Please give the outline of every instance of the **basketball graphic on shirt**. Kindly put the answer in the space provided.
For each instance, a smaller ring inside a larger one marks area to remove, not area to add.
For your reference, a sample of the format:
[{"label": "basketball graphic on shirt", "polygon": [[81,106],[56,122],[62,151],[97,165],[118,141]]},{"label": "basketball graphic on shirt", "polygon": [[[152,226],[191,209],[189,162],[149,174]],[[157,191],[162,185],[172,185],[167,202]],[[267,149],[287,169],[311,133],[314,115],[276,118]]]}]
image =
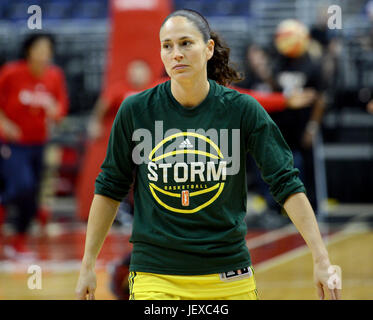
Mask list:
[{"label": "basketball graphic on shirt", "polygon": [[164,208],[170,211],[179,213],[190,214],[195,213],[216,201],[223,191],[226,179],[226,162],[222,153],[218,146],[209,138],[201,134],[193,132],[181,132],[171,135],[165,138],[155,146],[149,155],[148,171],[149,187],[151,193],[155,201]]},{"label": "basketball graphic on shirt", "polygon": [[281,22],[278,26],[275,33],[275,45],[278,51],[282,54],[289,57],[294,58],[299,57],[305,53],[308,48],[310,39],[309,38],[309,32],[307,27],[302,23],[296,20],[292,19],[288,19]]}]

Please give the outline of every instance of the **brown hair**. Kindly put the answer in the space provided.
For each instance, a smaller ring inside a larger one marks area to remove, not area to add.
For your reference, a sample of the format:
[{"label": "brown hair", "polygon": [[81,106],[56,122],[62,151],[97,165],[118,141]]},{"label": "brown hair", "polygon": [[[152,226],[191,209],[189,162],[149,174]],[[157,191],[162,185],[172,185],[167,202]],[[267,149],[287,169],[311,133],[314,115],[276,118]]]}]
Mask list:
[{"label": "brown hair", "polygon": [[243,80],[243,79],[240,73],[234,69],[229,60],[230,49],[223,41],[218,34],[212,31],[206,19],[198,12],[190,9],[182,9],[174,12],[167,16],[163,22],[161,27],[171,18],[177,16],[181,16],[186,18],[194,24],[202,34],[203,38],[206,43],[210,38],[215,42],[214,50],[214,54],[207,64],[207,77],[222,85],[226,86],[233,82],[237,82]]}]

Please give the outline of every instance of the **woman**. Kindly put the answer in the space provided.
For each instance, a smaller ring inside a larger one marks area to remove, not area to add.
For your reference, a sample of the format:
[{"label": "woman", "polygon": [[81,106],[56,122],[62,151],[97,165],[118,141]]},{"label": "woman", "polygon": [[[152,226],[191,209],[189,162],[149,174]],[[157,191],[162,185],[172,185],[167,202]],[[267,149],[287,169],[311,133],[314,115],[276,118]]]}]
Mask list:
[{"label": "woman", "polygon": [[48,139],[49,126],[61,120],[67,112],[68,102],[67,92],[63,72],[58,67],[51,64],[54,48],[54,41],[51,35],[42,33],[35,33],[28,36],[23,43],[22,52],[22,59],[5,64],[0,73],[0,140],[1,172],[4,182],[4,187],[0,194],[0,215],[8,205],[13,205],[17,215],[15,226],[16,234],[9,245],[5,249],[5,254],[10,257],[31,257],[30,252],[27,247],[27,234],[30,224],[38,209],[38,196],[43,164],[43,155],[44,147]]},{"label": "woman", "polygon": [[[126,99],[123,103],[113,125],[106,158],[96,182],[96,188],[88,222],[84,257],[76,290],[77,299],[93,299],[96,286],[95,262],[121,201],[132,183],[132,169],[137,168],[134,190],[135,211],[132,236],[130,240],[133,244],[129,280],[132,299],[258,299],[249,253],[245,243],[246,226],[244,222],[246,196],[245,164],[246,150],[253,155],[274,197],[286,210],[308,245],[313,255],[315,280],[321,298],[323,298],[329,276],[328,269],[331,265],[311,207],[304,193],[304,186],[298,178],[298,170],[294,169],[292,155],[276,126],[255,99],[223,86],[239,79],[236,71],[228,66],[229,49],[223,46],[218,36],[210,31],[207,21],[199,14],[190,10],[181,10],[173,13],[166,18],[160,30],[161,57],[170,80],[151,89]],[[339,290],[329,290],[332,299],[339,299]]]},{"label": "woman", "polygon": [[127,81],[122,81],[106,88],[95,104],[88,126],[88,140],[81,170],[79,174],[77,186],[77,192],[78,216],[83,220],[87,220],[91,203],[93,198],[94,186],[94,182],[100,171],[100,167],[105,157],[105,153],[110,134],[110,131],[116,114],[122,102],[126,97],[144,90],[150,88],[152,74],[150,67],[146,61],[140,60],[135,60],[130,62],[126,71],[126,75]]}]

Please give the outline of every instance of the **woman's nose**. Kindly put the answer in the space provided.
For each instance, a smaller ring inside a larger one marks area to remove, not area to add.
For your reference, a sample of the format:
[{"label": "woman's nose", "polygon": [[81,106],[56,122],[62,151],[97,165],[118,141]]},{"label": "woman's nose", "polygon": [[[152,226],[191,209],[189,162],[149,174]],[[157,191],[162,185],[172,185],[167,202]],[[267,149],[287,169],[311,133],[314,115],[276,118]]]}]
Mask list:
[{"label": "woman's nose", "polygon": [[177,47],[175,47],[173,55],[173,58],[178,61],[180,61],[183,57],[183,55]]}]

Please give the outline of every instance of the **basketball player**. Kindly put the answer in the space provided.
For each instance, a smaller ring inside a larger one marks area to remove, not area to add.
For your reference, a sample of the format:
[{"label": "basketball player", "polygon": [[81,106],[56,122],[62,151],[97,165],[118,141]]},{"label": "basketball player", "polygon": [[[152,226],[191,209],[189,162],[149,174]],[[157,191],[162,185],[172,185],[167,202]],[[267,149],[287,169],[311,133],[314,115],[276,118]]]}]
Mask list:
[{"label": "basketball player", "polygon": [[[238,73],[229,66],[229,50],[209,27],[207,21],[195,11],[181,10],[173,13],[166,18],[160,30],[161,58],[171,80],[136,95],[129,97],[123,102],[114,122],[106,156],[96,183],[95,195],[92,203],[88,222],[84,255],[76,290],[77,299],[94,299],[96,286],[95,262],[116,214],[120,202],[125,196],[132,182],[132,170],[136,168],[134,192],[135,210],[132,236],[130,240],[133,244],[129,278],[131,299],[236,299],[258,299],[250,255],[245,244],[246,226],[244,222],[246,197],[245,162],[246,152],[251,152],[274,197],[285,209],[312,252],[315,282],[321,299],[327,291],[332,299],[340,299],[340,290],[328,288],[331,264],[312,209],[306,196],[304,187],[298,176],[298,170],[293,168],[292,155],[278,128],[256,100],[224,86],[238,80]],[[195,161],[192,156],[197,154],[207,161]],[[234,153],[230,166],[226,165],[230,155]],[[148,138],[151,142],[151,149],[145,142]],[[176,162],[168,161],[175,154]],[[211,134],[197,134],[204,131]],[[204,150],[204,143],[210,147]]]}]

